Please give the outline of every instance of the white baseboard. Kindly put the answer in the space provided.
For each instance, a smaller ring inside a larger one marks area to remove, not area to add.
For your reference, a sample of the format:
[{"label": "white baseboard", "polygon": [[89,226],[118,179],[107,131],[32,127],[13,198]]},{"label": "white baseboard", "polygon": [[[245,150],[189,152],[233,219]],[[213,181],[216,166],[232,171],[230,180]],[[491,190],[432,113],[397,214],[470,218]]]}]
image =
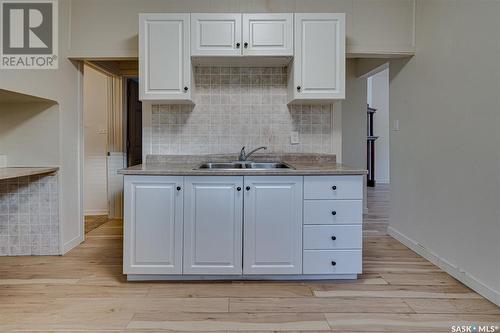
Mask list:
[{"label": "white baseboard", "polygon": [[383,184],[387,185],[390,184],[390,180],[388,179],[382,179],[380,180],[376,179],[375,182],[376,180],[376,184]]},{"label": "white baseboard", "polygon": [[468,273],[455,266],[424,247],[420,244],[409,238],[392,227],[390,225],[387,229],[388,234],[415,252],[440,268],[447,273],[484,297],[499,306],[500,306],[500,292],[496,291]]},{"label": "white baseboard", "polygon": [[85,210],[84,215],[85,216],[93,216],[104,215],[108,215],[109,213],[109,211],[107,210]]},{"label": "white baseboard", "polygon": [[63,243],[61,254],[62,255],[66,254],[68,252],[80,244],[84,241],[84,237],[85,236],[81,235],[77,237],[76,237],[68,242],[64,244]]}]

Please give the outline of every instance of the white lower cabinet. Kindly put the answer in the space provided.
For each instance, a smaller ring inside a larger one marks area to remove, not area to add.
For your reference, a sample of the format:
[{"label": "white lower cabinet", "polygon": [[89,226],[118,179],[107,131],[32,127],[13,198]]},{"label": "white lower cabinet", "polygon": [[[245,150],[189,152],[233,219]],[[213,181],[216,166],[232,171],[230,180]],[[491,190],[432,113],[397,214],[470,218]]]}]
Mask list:
[{"label": "white lower cabinet", "polygon": [[239,176],[231,177],[224,176],[220,177],[215,176],[199,177],[194,176],[185,178],[184,235],[184,274],[215,274],[219,275],[226,274],[242,274],[242,247],[243,177]]},{"label": "white lower cabinet", "polygon": [[244,245],[243,270],[244,274],[302,274],[302,205],[303,177],[297,176],[277,176],[271,177],[256,176],[252,177],[245,177]]},{"label": "white lower cabinet", "polygon": [[182,274],[182,246],[183,198],[182,191],[183,177],[143,176],[126,176],[124,184],[125,199],[124,222],[124,251],[123,268],[124,274]]},{"label": "white lower cabinet", "polygon": [[362,245],[363,177],[359,175],[352,175],[348,176],[304,176],[304,195],[303,268],[303,275],[324,275],[355,276],[362,272]]},{"label": "white lower cabinet", "polygon": [[361,273],[362,265],[362,250],[304,250],[304,263],[303,274],[356,274]]},{"label": "white lower cabinet", "polygon": [[[208,276],[254,276],[275,278],[284,275],[307,278],[355,278],[362,270],[362,176],[267,176],[127,176],[125,178],[125,209],[124,272],[129,278],[158,275],[183,275],[187,278],[198,279]],[[337,186],[337,199],[332,199],[331,188]]]}]

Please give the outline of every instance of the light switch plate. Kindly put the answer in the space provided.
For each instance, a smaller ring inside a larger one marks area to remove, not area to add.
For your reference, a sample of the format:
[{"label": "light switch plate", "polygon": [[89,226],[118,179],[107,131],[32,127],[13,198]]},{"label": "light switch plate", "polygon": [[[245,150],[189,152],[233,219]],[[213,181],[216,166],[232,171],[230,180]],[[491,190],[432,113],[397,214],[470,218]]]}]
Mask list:
[{"label": "light switch plate", "polygon": [[393,131],[399,131],[400,129],[400,127],[399,120],[394,120],[393,125]]},{"label": "light switch plate", "polygon": [[292,131],[291,134],[290,138],[291,142],[291,144],[299,144],[300,142],[299,132],[297,131]]}]

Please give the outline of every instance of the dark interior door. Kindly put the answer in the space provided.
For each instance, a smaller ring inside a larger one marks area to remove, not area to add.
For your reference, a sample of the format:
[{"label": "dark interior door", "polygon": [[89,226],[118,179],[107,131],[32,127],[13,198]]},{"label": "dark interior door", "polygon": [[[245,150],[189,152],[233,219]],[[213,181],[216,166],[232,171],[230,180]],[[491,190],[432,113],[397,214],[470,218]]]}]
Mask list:
[{"label": "dark interior door", "polygon": [[127,82],[127,167],[143,163],[142,162],[142,104],[139,100],[139,89],[137,80],[133,79],[128,79]]}]

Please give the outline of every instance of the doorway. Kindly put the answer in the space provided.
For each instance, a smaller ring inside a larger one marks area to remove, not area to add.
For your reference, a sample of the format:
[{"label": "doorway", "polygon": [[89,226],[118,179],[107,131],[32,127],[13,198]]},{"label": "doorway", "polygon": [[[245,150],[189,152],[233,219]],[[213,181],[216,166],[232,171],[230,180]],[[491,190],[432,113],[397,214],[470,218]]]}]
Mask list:
[{"label": "doorway", "polygon": [[385,67],[367,78],[367,167],[369,171],[368,184],[370,187],[374,187],[378,184],[387,186],[390,182],[390,130],[389,107],[389,69],[386,65]]},{"label": "doorway", "polygon": [[137,78],[127,78],[126,80],[127,94],[126,92],[127,100],[127,106],[126,129],[127,127],[126,136],[126,155],[127,167],[135,165],[142,164],[142,104],[139,99],[139,87]]},{"label": "doorway", "polygon": [[123,176],[118,174],[118,170],[128,166],[142,163],[142,105],[139,100],[138,79],[138,61],[130,60],[98,61],[86,60],[83,67],[84,161],[83,195],[84,199],[84,226],[85,234],[98,228],[110,220],[114,226],[121,225],[123,216]]}]

